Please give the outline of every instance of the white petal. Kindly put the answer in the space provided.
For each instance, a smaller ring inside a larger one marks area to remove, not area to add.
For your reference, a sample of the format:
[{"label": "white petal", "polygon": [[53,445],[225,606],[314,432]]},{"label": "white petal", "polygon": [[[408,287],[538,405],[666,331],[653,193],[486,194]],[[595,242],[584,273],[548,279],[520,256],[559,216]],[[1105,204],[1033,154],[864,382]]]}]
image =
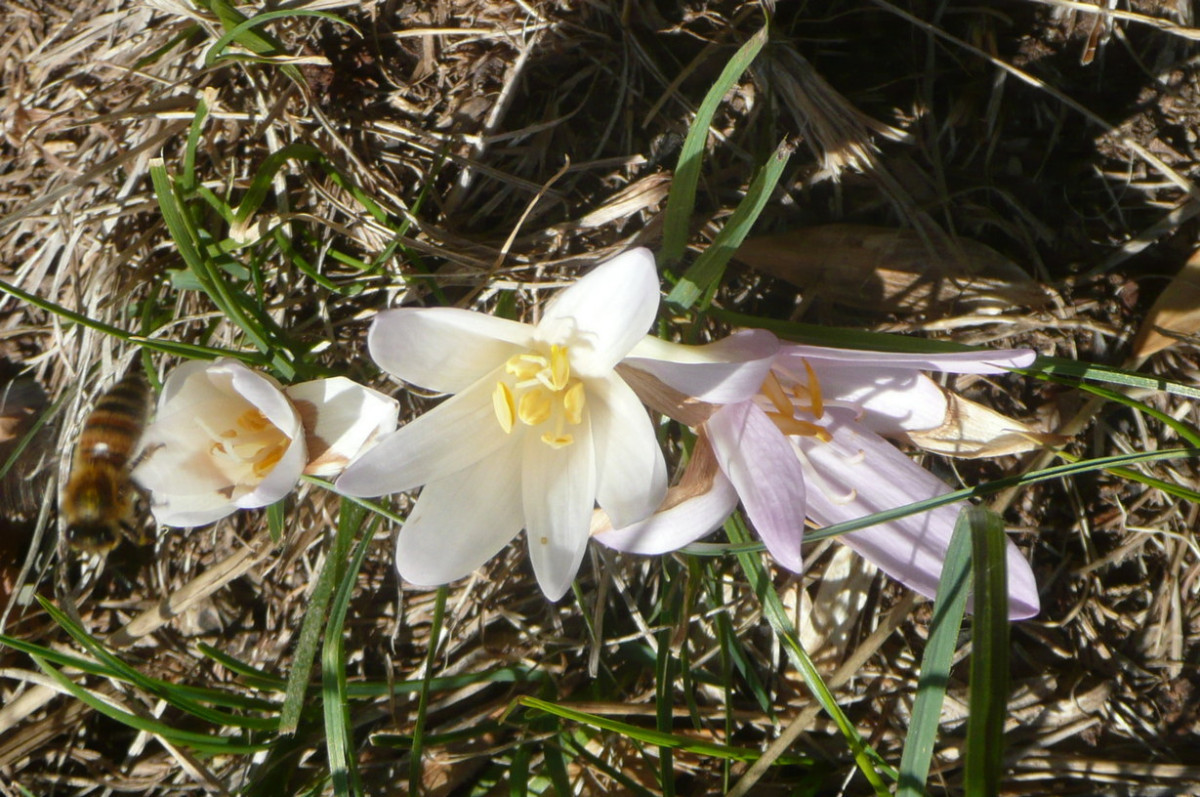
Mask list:
[{"label": "white petal", "polygon": [[634,348],[624,363],[650,373],[671,387],[693,398],[712,403],[734,403],[751,397],[758,391],[767,375],[780,344],[774,335],[765,330],[743,330],[722,339],[702,346],[689,346],[661,340],[651,336],[644,337]]},{"label": "white petal", "polygon": [[383,436],[374,447],[349,465],[335,484],[337,490],[347,495],[369,497],[404,491],[448,477],[491,455],[506,445],[519,443],[503,432],[495,416],[492,401],[493,380],[484,379],[394,432]]},{"label": "white petal", "polygon": [[614,549],[632,553],[655,555],[675,550],[706,535],[720,526],[736,508],[738,497],[733,485],[717,466],[714,453],[705,436],[701,434],[679,485],[671,488],[662,508],[644,521],[622,528],[613,529],[606,515],[598,510],[593,520],[593,528],[606,527],[610,529],[594,534],[596,540]]},{"label": "white petal", "polygon": [[166,526],[181,528],[192,528],[215,522],[235,512],[237,508],[231,501],[215,493],[184,496],[159,493],[154,493],[151,504],[151,510],[157,523]]},{"label": "white petal", "polygon": [[[827,444],[811,439],[798,439],[806,455],[805,473],[808,480],[808,514],[813,520],[826,525],[860,517],[947,493],[950,488],[882,439],[854,423],[842,413],[829,424],[834,441]],[[900,582],[925,596],[934,597],[961,503],[940,508],[857,531],[838,538]],[[1009,565],[1010,617],[1014,619],[1035,615],[1039,607],[1036,586],[1029,565],[1010,542],[1007,560]]]},{"label": "white petal", "polygon": [[805,528],[806,496],[804,473],[791,444],[760,408],[748,401],[726,406],[712,416],[705,425],[722,470],[734,485],[751,522],[775,560],[795,573],[803,570],[801,550]]},{"label": "white petal", "polygon": [[519,448],[512,445],[454,475],[426,485],[397,538],[396,566],[401,577],[412,583],[423,586],[441,585],[469,574],[501,550],[520,530],[523,524],[520,478]]},{"label": "white petal", "polygon": [[309,461],[304,473],[321,476],[334,476],[376,441],[378,437],[396,429],[399,406],[396,400],[379,392],[353,382],[343,376],[312,381],[288,387],[285,391],[300,415],[304,426]]},{"label": "white petal", "polygon": [[[168,373],[159,396],[159,407],[176,403],[180,394],[189,383],[199,375],[205,374],[209,367],[229,361],[228,358],[221,358],[214,362],[199,360],[194,360],[182,362]],[[204,384],[208,384],[207,378],[200,377]]]},{"label": "white petal", "polygon": [[[226,474],[218,468],[210,453],[211,439],[195,422],[196,417],[228,417],[230,399],[219,396],[200,403],[189,403],[187,409],[176,413],[168,406],[168,413],[160,416],[146,429],[141,445],[142,455],[132,473],[134,480],[145,489],[158,493],[198,496],[231,489],[232,483]],[[235,414],[244,407],[244,403],[233,400]],[[209,383],[206,378],[201,380],[206,387]]]},{"label": "white petal", "polygon": [[630,388],[616,375],[609,379],[586,380],[585,386],[596,455],[596,499],[618,528],[648,517],[663,501],[667,488],[667,475],[665,461],[647,411]]},{"label": "white petal", "polygon": [[400,308],[379,313],[372,324],[368,336],[368,346],[371,357],[383,370],[405,381],[433,391],[448,393],[460,392],[490,373],[510,357],[529,348],[534,330],[532,326],[482,313],[453,308]]},{"label": "white petal", "polygon": [[788,367],[803,370],[800,360],[807,359],[815,365],[818,360],[855,365],[865,368],[881,367],[978,374],[991,374],[1002,373],[1010,368],[1029,367],[1037,358],[1036,352],[1028,349],[989,350],[943,354],[917,354],[893,352],[879,352],[804,345],[784,345],[780,352],[780,357],[791,362]]},{"label": "white petal", "polygon": [[659,283],[653,255],[645,247],[627,251],[600,265],[555,296],[548,304],[537,330],[538,340],[548,343],[571,343],[571,366],[579,375],[587,377],[604,376],[645,336],[657,313],[659,302]]},{"label": "white petal", "polygon": [[534,433],[525,436],[522,464],[522,493],[529,552],[539,584],[549,600],[556,601],[566,593],[577,572],[586,549],[596,489],[595,454],[592,445],[592,434],[585,414],[583,423],[573,428],[575,443],[559,449],[550,449]]},{"label": "white petal", "polygon": [[247,492],[239,496],[235,494],[234,502],[239,508],[250,509],[270,505],[283,498],[294,489],[303,471],[307,458],[304,436],[300,433],[290,444],[279,461],[265,477]]},{"label": "white petal", "polygon": [[223,374],[229,374],[230,387],[238,395],[245,399],[269,421],[289,438],[302,437],[302,429],[299,416],[277,382],[267,375],[254,371],[237,361],[227,360],[221,366],[209,369],[209,378],[216,384]]}]

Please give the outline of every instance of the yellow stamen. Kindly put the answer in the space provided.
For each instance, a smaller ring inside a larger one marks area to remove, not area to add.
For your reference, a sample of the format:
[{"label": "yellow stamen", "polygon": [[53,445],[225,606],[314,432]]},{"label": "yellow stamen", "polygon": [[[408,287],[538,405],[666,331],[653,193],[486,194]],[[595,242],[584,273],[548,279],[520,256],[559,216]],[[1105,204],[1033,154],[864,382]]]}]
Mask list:
[{"label": "yellow stamen", "polygon": [[570,366],[567,347],[558,345],[552,345],[550,359],[550,386],[552,390],[559,391],[566,387],[570,377]]},{"label": "yellow stamen", "polygon": [[797,419],[790,416],[773,413],[766,413],[772,422],[786,435],[814,437],[823,442],[828,443],[832,439],[830,433],[822,427],[814,423]]},{"label": "yellow stamen", "polygon": [[761,391],[782,415],[789,416],[793,414],[793,408],[777,378],[773,372],[768,372],[767,376],[762,385]]},{"label": "yellow stamen", "polygon": [[538,387],[529,390],[521,396],[519,403],[518,416],[522,422],[529,426],[535,426],[544,422],[550,418],[553,409],[552,394],[542,388]]},{"label": "yellow stamen", "polygon": [[585,393],[582,381],[577,381],[566,390],[562,400],[564,413],[569,424],[578,425],[582,420],[582,415],[585,404]]},{"label": "yellow stamen", "polygon": [[808,361],[804,359],[804,364],[808,378],[808,390],[811,401],[811,411],[816,418],[820,419],[823,415],[823,400],[819,382],[813,369]]},{"label": "yellow stamen", "polygon": [[545,357],[531,353],[512,356],[505,364],[505,371],[523,381],[534,379],[540,371],[544,369],[548,363]]},{"label": "yellow stamen", "polygon": [[510,434],[513,428],[515,417],[514,399],[511,391],[505,383],[498,382],[492,396],[493,408],[498,421],[506,434]]},{"label": "yellow stamen", "polygon": [[254,464],[253,468],[254,472],[257,476],[262,477],[269,473],[278,464],[286,450],[286,445],[281,442],[271,448],[267,455]]},{"label": "yellow stamen", "polygon": [[569,434],[555,434],[547,432],[540,436],[541,441],[547,445],[554,449],[559,449],[573,444],[573,436]]},{"label": "yellow stamen", "polygon": [[[237,424],[243,428],[253,432],[261,431],[273,425],[258,409],[249,409],[240,414],[237,420]],[[224,436],[230,436],[227,432]]]}]

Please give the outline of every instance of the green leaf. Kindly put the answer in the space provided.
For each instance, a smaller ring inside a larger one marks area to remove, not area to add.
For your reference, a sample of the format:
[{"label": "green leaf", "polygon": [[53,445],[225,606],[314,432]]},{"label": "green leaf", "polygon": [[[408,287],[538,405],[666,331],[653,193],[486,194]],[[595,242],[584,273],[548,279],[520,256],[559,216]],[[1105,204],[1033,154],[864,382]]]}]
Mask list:
[{"label": "green leaf", "polygon": [[946,556],[939,582],[929,634],[922,660],[916,695],[900,765],[897,797],[922,797],[931,762],[940,722],[940,717],[969,592],[972,536],[970,525],[978,515],[960,512]]},{"label": "green leaf", "polygon": [[717,287],[729,261],[750,231],[770,198],[792,154],[791,146],[786,140],[781,142],[771,157],[754,178],[745,196],[711,244],[697,259],[667,296],[667,302],[685,310],[691,307],[701,295],[710,294]]},{"label": "green leaf", "polygon": [[660,258],[660,264],[669,265],[681,259],[690,231],[690,221],[693,210],[709,128],[720,104],[766,43],[768,31],[766,25],[741,46],[727,64],[704,98],[693,120],[676,165],[664,215],[664,235]]},{"label": "green leaf", "polygon": [[1004,725],[1008,715],[1009,671],[1009,636],[1006,549],[1007,542],[1002,518],[984,507],[965,509],[972,535],[974,603],[967,726],[964,753],[964,793],[973,797],[998,794],[1004,770]]}]

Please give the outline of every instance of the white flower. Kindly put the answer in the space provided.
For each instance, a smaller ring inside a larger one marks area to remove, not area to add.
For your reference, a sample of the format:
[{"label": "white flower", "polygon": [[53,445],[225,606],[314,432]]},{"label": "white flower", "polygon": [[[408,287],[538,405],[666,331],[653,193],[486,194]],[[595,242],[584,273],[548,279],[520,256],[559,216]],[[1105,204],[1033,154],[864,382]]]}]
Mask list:
[{"label": "white flower", "polygon": [[524,528],[535,573],[543,592],[554,601],[567,592],[585,553],[595,503],[626,525],[644,519],[663,501],[667,471],[650,416],[614,367],[644,336],[658,311],[659,285],[651,252],[636,248],[600,265],[549,301],[539,323],[531,325],[452,308],[400,308],[379,314],[367,340],[372,358],[386,371],[410,383],[455,396],[386,438],[344,472],[335,486],[350,496],[375,496],[425,487],[398,535],[396,563],[400,576],[419,585],[437,585],[465,576],[488,560]]},{"label": "white flower", "polygon": [[209,524],[239,509],[267,506],[289,494],[303,473],[332,476],[383,433],[395,430],[398,407],[395,400],[340,377],[282,388],[273,379],[229,358],[213,362],[193,361],[178,366],[165,380],[155,420],[144,433],[141,458],[132,474],[136,482],[151,492],[151,508],[159,524],[187,527]]},{"label": "white flower", "polygon": [[[1036,355],[1028,350],[926,356],[855,351],[811,346],[784,346],[775,357],[758,395],[696,396],[721,406],[699,425],[699,436],[690,467],[701,474],[681,481],[679,496],[650,519],[634,525],[596,523],[597,540],[617,549],[637,553],[661,553],[687,544],[717,528],[741,500],[747,516],[774,558],[790,570],[801,572],[805,517],[822,526],[862,517],[950,492],[950,488],[879,436],[936,428],[944,423],[948,408],[946,394],[918,369],[987,374],[1030,364]],[[926,596],[934,596],[959,507],[946,506],[846,534],[838,538],[902,583]],[[652,347],[640,346],[626,363],[681,391],[696,383],[696,366],[683,354],[672,355],[668,345],[657,341]],[[1036,615],[1039,605],[1037,586],[1030,566],[1010,541],[1007,556],[1011,619]],[[654,361],[637,358],[652,351]],[[650,402],[673,415],[671,408]]]}]

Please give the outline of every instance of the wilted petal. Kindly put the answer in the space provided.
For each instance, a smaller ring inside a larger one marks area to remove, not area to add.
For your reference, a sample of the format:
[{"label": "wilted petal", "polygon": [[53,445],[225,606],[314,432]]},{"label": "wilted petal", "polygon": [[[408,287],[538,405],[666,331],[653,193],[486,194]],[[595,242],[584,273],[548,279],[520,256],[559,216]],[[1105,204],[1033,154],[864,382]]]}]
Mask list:
[{"label": "wilted petal", "polygon": [[697,400],[723,404],[743,401],[757,393],[768,373],[780,344],[774,335],[765,330],[742,330],[715,342],[699,346],[691,346],[664,341],[651,336],[644,337],[629,354],[624,363],[653,375],[669,386]]},{"label": "wilted petal", "polygon": [[381,368],[397,378],[436,392],[459,393],[493,371],[512,355],[526,349],[532,338],[533,328],[525,324],[480,313],[454,308],[400,308],[379,313],[369,331],[368,346],[371,357]]},{"label": "wilted petal", "polygon": [[[905,456],[886,441],[858,426],[846,412],[833,412],[829,426],[834,441],[827,443],[798,437],[805,456],[802,461],[808,483],[808,515],[819,524],[828,525],[892,509],[949,492],[949,487]],[[898,581],[921,594],[934,597],[960,506],[951,505],[850,533],[839,538]],[[1038,613],[1039,601],[1031,568],[1011,541],[1008,546],[1010,619],[1021,619]]]},{"label": "wilted petal", "polygon": [[617,526],[624,526],[646,518],[663,502],[667,487],[667,477],[665,461],[647,411],[630,388],[619,378],[589,380],[586,384],[596,455],[597,471],[596,500]]},{"label": "wilted petal", "polygon": [[519,447],[510,446],[452,476],[431,482],[425,486],[408,518],[400,530],[397,539],[396,564],[400,577],[419,586],[432,586],[444,584],[469,574],[493,556],[519,532],[523,524],[521,500]]},{"label": "wilted petal", "polygon": [[547,343],[570,342],[572,367],[583,377],[606,376],[646,333],[656,317],[659,301],[659,284],[653,255],[646,248],[637,248],[623,253],[601,264],[556,295],[547,305],[537,329],[538,339]]},{"label": "wilted petal", "polygon": [[626,527],[614,529],[608,516],[598,510],[593,517],[592,530],[596,540],[614,549],[631,553],[654,555],[676,550],[712,532],[726,520],[737,506],[738,495],[732,484],[720,470],[710,444],[702,432],[693,449],[693,454],[678,485],[669,489],[662,507],[647,519]]},{"label": "wilted petal", "polygon": [[550,600],[556,601],[566,593],[577,572],[586,549],[589,528],[596,492],[595,453],[592,442],[592,433],[585,415],[583,423],[575,428],[575,443],[558,449],[549,448],[535,435],[526,435],[521,466],[523,505],[530,557],[540,586]]},{"label": "wilted petal", "polygon": [[780,564],[795,572],[803,570],[801,548],[805,527],[806,495],[804,473],[789,441],[760,408],[748,401],[726,406],[712,416],[706,426],[722,470],[734,485],[748,517],[769,551]]},{"label": "wilted petal", "polygon": [[395,399],[342,377],[305,382],[284,389],[300,415],[304,426],[309,460],[304,472],[311,475],[326,476],[336,475],[384,434],[396,430],[399,406]]},{"label": "wilted petal", "polygon": [[349,465],[335,483],[336,490],[347,495],[369,497],[404,491],[451,476],[499,450],[509,441],[497,422],[492,403],[493,382],[484,379],[394,432],[383,436],[374,447]]}]

